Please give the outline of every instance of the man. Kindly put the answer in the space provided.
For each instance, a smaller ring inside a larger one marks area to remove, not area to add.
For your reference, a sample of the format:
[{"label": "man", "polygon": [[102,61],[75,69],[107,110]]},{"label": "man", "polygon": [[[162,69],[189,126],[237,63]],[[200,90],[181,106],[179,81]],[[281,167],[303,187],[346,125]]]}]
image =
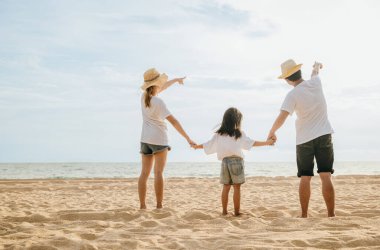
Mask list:
[{"label": "man", "polygon": [[268,138],[272,137],[276,139],[275,133],[284,123],[288,116],[296,112],[297,117],[296,124],[296,145],[297,164],[298,172],[297,176],[300,177],[299,196],[302,212],[301,218],[308,218],[308,208],[311,192],[310,187],[311,177],[314,176],[314,157],[316,160],[318,171],[322,184],[322,192],[328,212],[328,217],[335,217],[335,193],[333,184],[331,180],[331,176],[334,172],[333,166],[334,158],[333,146],[331,136],[333,130],[328,119],[327,110],[327,106],[323,92],[321,81],[318,75],[321,68],[322,64],[316,62],[313,67],[312,75],[310,80],[306,80],[302,79],[301,68],[302,64],[297,64],[292,60],[288,60],[281,65],[282,73],[279,79],[285,79],[288,84],[294,87],[287,95],[282,105],[280,113],[274,123],[269,133]]}]

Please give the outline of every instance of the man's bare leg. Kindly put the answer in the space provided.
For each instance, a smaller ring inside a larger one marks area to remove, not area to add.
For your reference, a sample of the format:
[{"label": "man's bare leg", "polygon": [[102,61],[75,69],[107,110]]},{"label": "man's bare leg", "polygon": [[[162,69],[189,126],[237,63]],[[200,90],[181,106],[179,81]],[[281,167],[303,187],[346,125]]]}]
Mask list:
[{"label": "man's bare leg", "polygon": [[311,194],[311,183],[310,185],[311,180],[311,176],[301,176],[301,178],[299,188],[299,196],[302,214],[301,215],[302,218],[307,218],[308,216],[308,207]]},{"label": "man's bare leg", "polygon": [[322,192],[326,205],[328,213],[328,217],[335,217],[335,192],[333,184],[331,178],[331,173],[327,172],[321,172],[323,173],[319,173],[322,183]]},{"label": "man's bare leg", "polygon": [[228,211],[227,213],[228,197],[229,193],[231,186],[232,185],[224,184],[223,187],[221,198],[222,206],[223,210],[222,214],[225,215],[227,215]]}]

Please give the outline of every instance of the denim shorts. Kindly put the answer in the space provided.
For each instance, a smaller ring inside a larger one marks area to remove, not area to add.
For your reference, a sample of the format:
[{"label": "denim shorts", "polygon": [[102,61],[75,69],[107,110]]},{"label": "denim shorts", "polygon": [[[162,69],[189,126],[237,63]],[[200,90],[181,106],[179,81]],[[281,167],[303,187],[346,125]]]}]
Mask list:
[{"label": "denim shorts", "polygon": [[144,155],[153,155],[153,154],[161,152],[167,149],[169,152],[171,149],[171,147],[167,145],[155,145],[142,142],[141,141],[140,153]]},{"label": "denim shorts", "polygon": [[223,184],[231,185],[236,184],[242,184],[245,182],[244,165],[244,161],[242,158],[238,157],[225,157],[222,161],[220,177],[220,183]]},{"label": "denim shorts", "polygon": [[334,161],[334,153],[332,139],[331,134],[327,134],[314,139],[310,141],[296,146],[297,152],[297,166],[298,170],[297,177],[306,176],[314,176],[314,157],[317,164],[317,173],[326,172],[334,173],[333,165]]}]

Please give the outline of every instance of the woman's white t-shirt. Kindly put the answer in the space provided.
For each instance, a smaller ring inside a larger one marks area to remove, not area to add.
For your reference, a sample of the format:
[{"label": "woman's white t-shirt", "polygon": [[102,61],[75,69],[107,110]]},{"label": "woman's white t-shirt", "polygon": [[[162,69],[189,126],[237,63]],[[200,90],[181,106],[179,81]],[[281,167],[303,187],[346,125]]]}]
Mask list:
[{"label": "woman's white t-shirt", "polygon": [[296,144],[298,145],[312,140],[320,136],[333,133],[333,129],[328,119],[327,110],[327,106],[322,87],[321,80],[317,75],[308,80],[304,81],[292,89],[287,95],[282,105],[281,110],[287,111],[291,116],[295,111],[297,116],[296,125]]},{"label": "woman's white t-shirt", "polygon": [[168,145],[167,127],[164,120],[171,114],[167,108],[163,100],[155,96],[153,96],[150,103],[150,107],[146,107],[144,99],[145,95],[144,93],[141,98],[141,106],[143,121],[141,137],[141,142],[147,143],[155,145]]},{"label": "woman's white t-shirt", "polygon": [[244,132],[242,132],[242,136],[240,138],[236,139],[233,137],[226,135],[221,135],[216,133],[212,138],[212,139],[207,142],[203,144],[204,151],[206,154],[210,154],[217,153],[217,158],[222,161],[224,157],[236,156],[244,158],[243,150],[249,150],[252,148],[255,141],[246,136]]}]

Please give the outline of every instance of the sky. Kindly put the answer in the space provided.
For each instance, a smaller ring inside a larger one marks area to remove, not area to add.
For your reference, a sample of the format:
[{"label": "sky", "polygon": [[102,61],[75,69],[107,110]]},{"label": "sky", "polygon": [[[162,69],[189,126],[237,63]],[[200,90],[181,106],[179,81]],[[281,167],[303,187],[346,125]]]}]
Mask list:
[{"label": "sky", "polygon": [[[224,111],[230,107],[237,107],[243,114],[243,129],[247,135],[256,140],[265,140],[284,98],[291,87],[277,78],[281,73],[280,64],[290,58],[303,65],[302,71],[305,79],[309,78],[314,61],[321,61],[325,65],[320,74],[328,106],[329,118],[335,130],[333,138],[336,161],[380,161],[380,83],[378,74],[380,63],[380,1],[372,0],[311,1],[307,0],[276,1],[272,0],[236,0],[206,1],[138,0],[92,1],[57,0],[21,1],[1,0],[0,5],[0,162],[138,162],[142,119],[140,107],[141,86],[144,71],[153,67],[172,78],[186,76],[185,86],[175,85],[159,95],[195,142],[202,143],[211,138],[216,126],[221,122]],[[255,148],[246,153],[246,161],[295,161],[295,141],[294,114],[277,133],[278,141],[275,147]],[[191,150],[185,140],[168,123],[169,139],[172,150],[169,155],[169,162],[197,161],[216,161],[216,156],[206,156],[203,152]]]}]

